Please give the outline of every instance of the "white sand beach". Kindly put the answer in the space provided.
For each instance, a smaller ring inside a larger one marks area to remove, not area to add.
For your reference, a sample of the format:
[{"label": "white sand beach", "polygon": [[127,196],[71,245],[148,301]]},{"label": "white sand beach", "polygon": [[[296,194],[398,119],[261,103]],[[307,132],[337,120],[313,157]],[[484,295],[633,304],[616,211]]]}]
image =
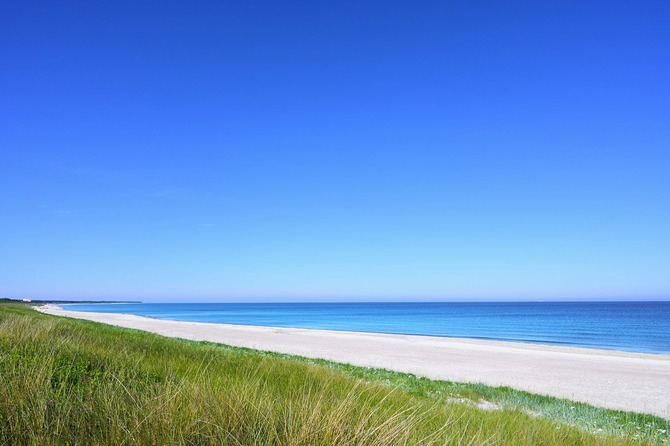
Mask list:
[{"label": "white sand beach", "polygon": [[152,332],[165,336],[194,340],[200,340],[329,360],[361,366],[382,368],[436,379],[510,387],[535,393],[585,402],[602,407],[653,414],[670,419],[670,355],[659,355],[505,342],[436,337],[234,325],[161,320],[130,315],[65,311],[54,304],[37,307],[42,313],[83,319]]}]

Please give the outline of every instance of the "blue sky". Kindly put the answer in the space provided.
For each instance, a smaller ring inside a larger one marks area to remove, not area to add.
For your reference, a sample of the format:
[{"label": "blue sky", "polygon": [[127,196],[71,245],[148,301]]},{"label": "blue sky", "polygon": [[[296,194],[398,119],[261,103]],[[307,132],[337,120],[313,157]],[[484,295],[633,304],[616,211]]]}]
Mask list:
[{"label": "blue sky", "polygon": [[435,300],[665,299],[670,297],[670,12],[669,2],[170,2],[157,8],[155,2],[38,2],[5,2],[0,22],[0,297],[213,301],[354,299]]}]

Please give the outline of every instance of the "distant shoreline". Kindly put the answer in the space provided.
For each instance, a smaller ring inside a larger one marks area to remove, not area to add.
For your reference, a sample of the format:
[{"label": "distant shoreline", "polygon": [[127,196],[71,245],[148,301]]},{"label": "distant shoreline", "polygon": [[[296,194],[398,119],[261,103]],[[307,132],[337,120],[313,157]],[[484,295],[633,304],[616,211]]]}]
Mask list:
[{"label": "distant shoreline", "polygon": [[36,307],[40,311],[49,314],[90,320],[130,328],[143,330],[166,336],[199,341],[205,341],[322,359],[368,367],[381,368],[444,380],[481,383],[496,386],[506,386],[535,393],[569,399],[608,408],[652,414],[670,419],[670,355],[638,353],[511,342],[425,336],[350,332],[325,330],[285,328],[162,320],[126,314],[79,312],[67,311],[53,304]]},{"label": "distant shoreline", "polygon": [[535,303],[521,302],[377,302],[233,303],[214,303],[70,304],[62,306],[69,311],[131,314],[158,319],[225,324],[294,328],[473,339],[477,340],[511,342],[657,354],[670,354],[670,333],[666,330],[670,320],[670,302],[539,302]]},{"label": "distant shoreline", "polygon": [[100,301],[92,300],[86,301],[64,300],[52,300],[14,299],[0,299],[0,301],[15,303],[26,303],[34,305],[38,305],[43,304],[43,305],[50,304],[60,305],[69,304],[139,304],[143,301]]}]

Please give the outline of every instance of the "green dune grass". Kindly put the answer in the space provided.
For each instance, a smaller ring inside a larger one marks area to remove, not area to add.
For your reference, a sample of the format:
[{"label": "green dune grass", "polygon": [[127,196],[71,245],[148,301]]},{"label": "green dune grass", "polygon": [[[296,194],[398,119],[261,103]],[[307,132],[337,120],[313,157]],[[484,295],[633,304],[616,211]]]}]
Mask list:
[{"label": "green dune grass", "polygon": [[607,410],[507,389],[427,380],[409,375],[213,344],[170,339],[148,333],[84,321],[44,315],[22,305],[0,303],[0,445],[166,445],[170,444],[279,445],[434,445],[616,445],[669,443],[670,422],[656,417]]}]

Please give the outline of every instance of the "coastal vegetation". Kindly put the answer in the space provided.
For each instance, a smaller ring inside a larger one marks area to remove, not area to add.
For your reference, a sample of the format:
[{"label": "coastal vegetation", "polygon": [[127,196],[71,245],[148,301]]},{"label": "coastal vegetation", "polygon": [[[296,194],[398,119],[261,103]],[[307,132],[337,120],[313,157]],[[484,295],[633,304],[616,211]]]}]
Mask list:
[{"label": "coastal vegetation", "polygon": [[223,444],[230,445],[398,445],[518,445],[522,444],[583,445],[625,445],[670,444],[670,422],[654,416],[613,411],[509,389],[429,380],[410,375],[208,343],[166,338],[149,333],[79,320],[44,315],[23,304],[3,303],[0,312],[0,445],[107,445]]}]

